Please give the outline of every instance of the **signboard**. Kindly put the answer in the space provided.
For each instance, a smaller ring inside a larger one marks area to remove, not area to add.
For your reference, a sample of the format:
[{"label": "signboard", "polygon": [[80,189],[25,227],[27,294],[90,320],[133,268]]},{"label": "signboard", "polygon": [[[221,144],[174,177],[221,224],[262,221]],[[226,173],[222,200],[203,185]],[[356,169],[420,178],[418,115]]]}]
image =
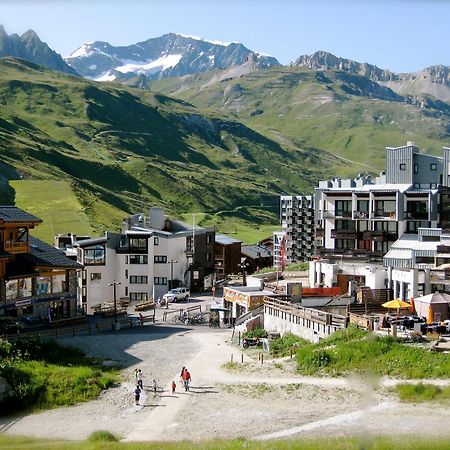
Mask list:
[{"label": "signboard", "polygon": [[15,302],[15,306],[17,307],[26,306],[31,304],[31,299],[27,299],[23,300],[20,300]]}]

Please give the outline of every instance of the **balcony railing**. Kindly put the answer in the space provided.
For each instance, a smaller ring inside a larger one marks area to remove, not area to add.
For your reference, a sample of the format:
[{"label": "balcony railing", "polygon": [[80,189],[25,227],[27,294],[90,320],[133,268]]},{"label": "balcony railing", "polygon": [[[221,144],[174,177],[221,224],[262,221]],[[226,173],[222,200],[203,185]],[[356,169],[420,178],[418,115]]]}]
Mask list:
[{"label": "balcony railing", "polygon": [[4,250],[7,252],[14,254],[25,253],[29,253],[30,250],[28,241],[18,241],[8,240],[4,242]]},{"label": "balcony railing", "polygon": [[331,232],[331,238],[338,239],[356,239],[356,231],[351,229],[332,229]]},{"label": "balcony railing", "polygon": [[354,218],[357,219],[368,219],[369,217],[369,212],[367,211],[355,211],[354,214]]},{"label": "balcony railing", "polygon": [[405,219],[422,220],[428,220],[428,212],[424,211],[426,212],[405,212],[404,215]]},{"label": "balcony railing", "polygon": [[392,220],[396,220],[396,213],[393,211],[389,211],[377,210],[374,212],[374,216],[377,218],[388,218]]}]

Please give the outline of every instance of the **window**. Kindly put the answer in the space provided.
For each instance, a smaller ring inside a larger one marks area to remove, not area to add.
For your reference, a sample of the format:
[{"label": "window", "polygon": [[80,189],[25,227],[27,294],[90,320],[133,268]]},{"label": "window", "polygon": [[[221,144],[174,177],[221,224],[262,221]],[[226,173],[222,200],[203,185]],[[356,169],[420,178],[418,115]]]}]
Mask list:
[{"label": "window", "polygon": [[90,281],[97,281],[101,280],[101,273],[91,273],[90,276]]},{"label": "window", "polygon": [[436,184],[437,183],[430,183],[430,189],[435,189],[437,187]]},{"label": "window", "polygon": [[209,261],[207,262],[211,261],[211,253],[208,252],[206,255],[206,261]]},{"label": "window", "polygon": [[159,237],[154,237],[154,245],[157,246],[159,245]]},{"label": "window", "polygon": [[58,293],[65,292],[67,291],[67,287],[66,276],[65,274],[57,274],[59,275],[54,275],[52,278],[52,293]]},{"label": "window", "polygon": [[406,164],[404,163],[400,163],[400,167],[399,165],[400,170],[404,171],[405,169],[406,171]]},{"label": "window", "polygon": [[434,257],[416,256],[416,264],[434,264]]},{"label": "window", "polygon": [[417,174],[418,172],[418,164],[416,164],[418,163],[414,164],[414,173]]},{"label": "window", "polygon": [[147,248],[147,239],[145,238],[134,238],[130,237],[129,240],[129,247],[132,248],[146,250]]},{"label": "window", "polygon": [[105,265],[105,249],[104,245],[96,245],[98,246],[84,248],[84,265]]},{"label": "window", "polygon": [[125,296],[128,296],[128,288],[129,287],[125,286]]},{"label": "window", "polygon": [[128,256],[127,254],[125,257],[125,264],[128,264],[129,263]]},{"label": "window", "polygon": [[148,262],[148,256],[146,255],[130,255],[129,260],[130,264],[147,264]]},{"label": "window", "polygon": [[354,240],[339,239],[335,239],[335,249],[353,249],[355,248],[355,244]]},{"label": "window", "polygon": [[126,268],[125,273],[125,278],[128,279],[128,271]]},{"label": "window", "polygon": [[211,244],[212,242],[212,237],[211,235],[207,235],[207,244]]},{"label": "window", "polygon": [[130,284],[147,284],[148,282],[148,277],[146,276],[135,276],[131,275],[130,278]]},{"label": "window", "polygon": [[167,285],[167,278],[165,277],[154,277],[154,284],[157,285]]},{"label": "window", "polygon": [[431,165],[430,163],[430,170],[432,171],[436,171],[437,169],[437,165],[436,163],[432,163]]},{"label": "window", "polygon": [[335,203],[335,215],[337,216],[350,217],[351,215],[351,201],[347,200],[337,200]]},{"label": "window", "polygon": [[145,292],[130,292],[129,296],[130,298],[130,300],[147,301],[148,299],[148,294]]},{"label": "window", "polygon": [[167,263],[167,256],[157,255],[155,255],[154,258],[154,263]]},{"label": "window", "polygon": [[46,277],[42,276],[44,277],[37,277],[36,290],[36,294],[39,295],[44,294],[48,294],[52,292],[51,289],[51,277]]}]

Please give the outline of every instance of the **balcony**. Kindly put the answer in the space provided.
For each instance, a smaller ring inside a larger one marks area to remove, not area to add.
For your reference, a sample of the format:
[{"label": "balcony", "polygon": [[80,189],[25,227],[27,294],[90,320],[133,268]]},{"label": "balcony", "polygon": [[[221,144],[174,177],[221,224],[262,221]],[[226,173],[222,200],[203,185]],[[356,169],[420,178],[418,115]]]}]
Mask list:
[{"label": "balcony", "polygon": [[396,220],[396,215],[395,211],[390,211],[376,210],[374,213],[374,217],[377,218],[384,218],[394,220]]},{"label": "balcony", "polygon": [[359,249],[341,249],[317,248],[317,255],[324,259],[348,259],[370,261],[381,261],[383,257],[383,253]]},{"label": "balcony", "polygon": [[116,253],[121,254],[147,254],[148,252],[147,248],[127,246],[121,246],[116,249]]},{"label": "balcony", "polygon": [[353,240],[351,239],[356,239],[356,231],[353,229],[332,229],[331,232],[331,238],[336,239],[348,239]]},{"label": "balcony", "polygon": [[354,219],[368,219],[369,217],[369,212],[367,211],[355,211],[354,214]]},{"label": "balcony", "polygon": [[18,241],[8,240],[4,242],[4,250],[12,254],[17,254],[28,253],[30,252],[29,243],[28,241]]},{"label": "balcony", "polygon": [[364,231],[363,233],[362,240],[383,241],[381,242],[388,241],[394,241],[398,238],[397,234],[393,233],[390,233],[386,231],[382,231],[376,230],[378,231]]},{"label": "balcony", "polygon": [[352,213],[351,211],[337,210],[324,210],[322,213],[323,218],[350,218],[352,217]]},{"label": "balcony", "polygon": [[405,219],[412,220],[428,220],[428,212],[424,211],[426,212],[404,212],[404,215]]}]

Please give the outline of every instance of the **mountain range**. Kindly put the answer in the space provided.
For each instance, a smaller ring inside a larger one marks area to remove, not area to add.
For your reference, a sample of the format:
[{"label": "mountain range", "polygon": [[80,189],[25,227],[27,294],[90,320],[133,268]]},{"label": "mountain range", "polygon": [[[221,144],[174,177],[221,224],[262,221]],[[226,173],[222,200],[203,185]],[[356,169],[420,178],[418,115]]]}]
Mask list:
[{"label": "mountain range", "polygon": [[167,77],[178,77],[188,74],[204,72],[212,70],[221,69],[244,64],[247,60],[251,59],[255,68],[278,66],[281,65],[275,58],[251,51],[239,43],[220,43],[203,40],[199,38],[172,33],[127,46],[113,46],[106,42],[98,41],[83,45],[65,59],[66,63],[73,67],[82,76],[99,81],[125,80],[136,75],[144,75],[150,79],[157,79]]},{"label": "mountain range", "polygon": [[62,57],[54,51],[45,43],[40,40],[38,36],[33,30],[29,30],[20,36],[16,34],[8,35],[4,27],[0,24],[0,58],[8,56],[20,58],[42,65],[51,69],[74,75],[78,75],[75,69],[66,64]]}]

